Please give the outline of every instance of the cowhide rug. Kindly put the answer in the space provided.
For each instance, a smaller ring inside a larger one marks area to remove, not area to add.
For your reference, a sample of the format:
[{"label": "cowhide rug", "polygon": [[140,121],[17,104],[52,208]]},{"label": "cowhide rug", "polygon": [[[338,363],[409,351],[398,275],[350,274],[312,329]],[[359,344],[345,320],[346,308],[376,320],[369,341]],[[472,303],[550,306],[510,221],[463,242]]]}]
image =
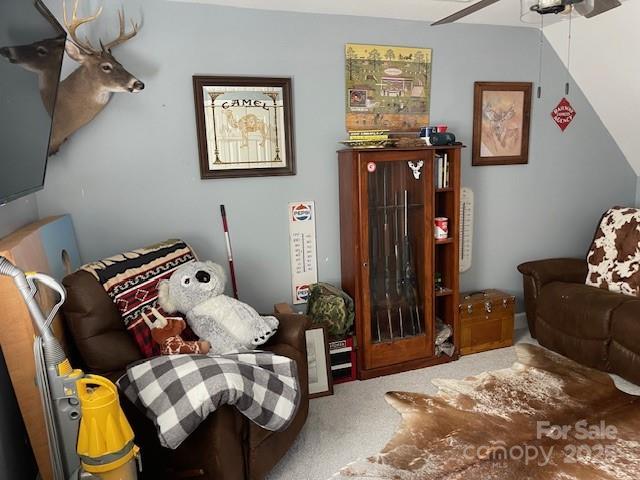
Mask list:
[{"label": "cowhide rug", "polygon": [[519,360],[510,368],[482,374],[462,380],[435,380],[440,392],[433,396],[393,391],[386,394],[386,400],[402,414],[402,423],[395,435],[379,454],[345,467],[331,479],[402,480],[436,479],[441,480],[533,479],[540,480],[589,480],[593,479],[640,480],[640,398],[619,391],[607,374],[584,367],[566,358],[535,345],[519,344],[516,348]]}]

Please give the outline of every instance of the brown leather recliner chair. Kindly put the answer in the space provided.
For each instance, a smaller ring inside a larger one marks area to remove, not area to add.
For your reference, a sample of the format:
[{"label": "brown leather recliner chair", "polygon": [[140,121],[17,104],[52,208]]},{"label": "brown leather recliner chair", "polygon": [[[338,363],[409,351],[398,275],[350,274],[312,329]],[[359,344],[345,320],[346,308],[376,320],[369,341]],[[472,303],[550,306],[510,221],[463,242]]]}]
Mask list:
[{"label": "brown leather recliner chair", "polygon": [[[135,433],[135,443],[142,448],[143,479],[162,479],[173,480],[184,478],[215,480],[256,480],[264,478],[269,471],[289,449],[305,422],[308,412],[308,381],[305,334],[309,319],[299,315],[276,315],[281,323],[278,331],[263,348],[296,360],[303,395],[299,409],[294,420],[287,430],[280,432],[270,432],[259,427],[240,414],[233,406],[225,405],[212,414],[175,450],[163,448],[159,443],[154,425],[122,395],[120,399],[122,407]],[[68,294],[64,309],[65,324],[72,344],[68,352],[75,366],[82,367],[86,372],[104,375],[114,381],[124,373],[126,365],[142,358],[137,346],[126,330],[117,309],[102,287],[90,273],[79,271],[66,277],[63,282]]]},{"label": "brown leather recliner chair", "polygon": [[530,332],[541,345],[590,367],[616,374],[640,385],[640,299],[584,284],[589,270],[585,259],[562,258],[535,261],[521,264],[518,269],[523,275],[523,281],[526,313]]}]

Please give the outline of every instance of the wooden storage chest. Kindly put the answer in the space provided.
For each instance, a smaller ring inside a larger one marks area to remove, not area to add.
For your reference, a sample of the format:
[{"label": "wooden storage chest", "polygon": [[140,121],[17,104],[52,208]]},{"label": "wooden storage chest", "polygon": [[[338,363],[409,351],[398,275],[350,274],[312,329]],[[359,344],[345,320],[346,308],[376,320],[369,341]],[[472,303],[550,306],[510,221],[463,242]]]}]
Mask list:
[{"label": "wooden storage chest", "polygon": [[461,346],[460,351],[461,355],[465,355],[493,349],[507,347],[513,344],[514,317],[515,297],[499,290],[490,289],[477,292],[461,293],[459,307],[461,327]]}]

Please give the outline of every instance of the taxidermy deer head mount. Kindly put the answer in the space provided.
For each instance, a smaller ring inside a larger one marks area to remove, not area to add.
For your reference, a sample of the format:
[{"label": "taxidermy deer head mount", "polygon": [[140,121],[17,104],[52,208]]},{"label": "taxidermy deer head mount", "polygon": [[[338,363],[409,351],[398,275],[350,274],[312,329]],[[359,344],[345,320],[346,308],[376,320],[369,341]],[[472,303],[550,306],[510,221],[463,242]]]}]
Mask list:
[{"label": "taxidermy deer head mount", "polygon": [[80,40],[77,34],[78,27],[96,20],[102,12],[102,7],[92,16],[81,18],[77,16],[79,0],[74,0],[71,17],[69,21],[66,5],[63,0],[64,20],[70,39],[65,46],[68,56],[81,65],[59,85],[50,150],[50,154],[55,154],[63,143],[75,132],[88,123],[106,106],[114,92],[126,92],[135,93],[143,90],[146,85],[130,73],[113,57],[111,50],[134,37],[139,32],[139,25],[132,21],[132,30],[126,33],[124,10],[119,10],[119,36],[114,40],[105,44],[100,40],[100,49],[94,48],[86,36],[84,41]]},{"label": "taxidermy deer head mount", "polygon": [[42,100],[46,110],[51,115],[53,111],[55,99],[55,93],[58,86],[59,76],[59,60],[64,50],[65,46],[64,37],[45,39],[30,44],[0,48],[0,55],[6,58],[12,63],[19,65],[24,69],[37,74],[39,78],[39,88]]},{"label": "taxidermy deer head mount", "polygon": [[40,91],[40,96],[47,112],[51,115],[56,98],[55,94],[58,83],[60,56],[64,50],[64,37],[60,38],[49,38],[25,45],[21,45],[13,47],[4,47],[0,48],[0,54],[12,63],[19,65],[26,70],[37,74]]},{"label": "taxidermy deer head mount", "polygon": [[[59,81],[60,59],[64,52],[65,46],[65,39],[61,31],[57,37],[42,39],[26,45],[10,46],[0,48],[0,56],[5,57],[10,63],[15,64],[30,72],[37,74],[40,92],[44,107],[51,117],[54,106]],[[34,6],[46,19],[51,15],[41,0],[34,0]]]}]

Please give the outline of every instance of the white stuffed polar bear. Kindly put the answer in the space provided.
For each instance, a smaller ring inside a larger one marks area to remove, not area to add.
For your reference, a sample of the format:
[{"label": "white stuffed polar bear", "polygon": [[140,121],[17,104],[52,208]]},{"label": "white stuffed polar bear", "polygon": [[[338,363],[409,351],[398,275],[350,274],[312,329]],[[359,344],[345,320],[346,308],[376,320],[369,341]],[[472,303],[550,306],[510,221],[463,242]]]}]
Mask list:
[{"label": "white stuffed polar bear", "polygon": [[161,307],[168,313],[180,312],[186,315],[187,321],[196,335],[212,344],[209,354],[222,354],[234,351],[252,349],[265,343],[278,329],[278,320],[272,316],[261,317],[251,306],[223,294],[227,277],[222,267],[212,262],[190,262],[179,267],[168,280],[161,281],[158,286],[159,294],[158,300]]}]

